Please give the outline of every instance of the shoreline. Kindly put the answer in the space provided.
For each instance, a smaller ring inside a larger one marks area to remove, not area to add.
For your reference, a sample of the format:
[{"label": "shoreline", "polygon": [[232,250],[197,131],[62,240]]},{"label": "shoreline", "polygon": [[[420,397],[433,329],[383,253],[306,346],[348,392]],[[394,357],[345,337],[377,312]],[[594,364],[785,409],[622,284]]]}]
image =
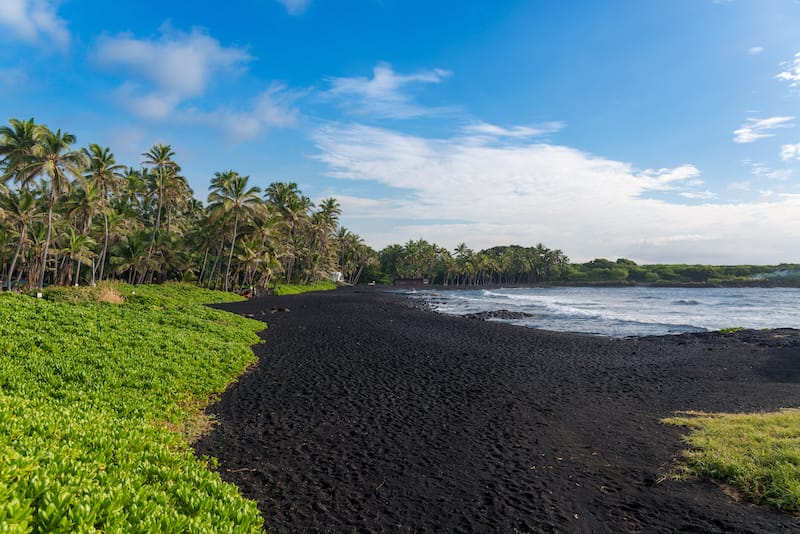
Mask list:
[{"label": "shoreline", "polygon": [[624,531],[797,531],[800,523],[796,517],[767,508],[736,503],[712,482],[665,480],[682,448],[682,430],[661,424],[660,419],[681,410],[724,411],[769,411],[794,405],[800,397],[799,331],[708,333],[624,339],[545,331],[431,313],[404,296],[373,289],[356,288],[288,297],[266,297],[219,307],[266,320],[270,327],[261,334],[267,343],[253,347],[261,360],[210,409],[220,422],[216,430],[196,443],[197,453],[218,457],[221,477],[238,484],[245,496],[258,501],[268,529],[279,531],[421,531],[454,530],[619,532]]},{"label": "shoreline", "polygon": [[754,280],[750,282],[736,281],[717,283],[700,282],[692,283],[687,282],[679,283],[613,282],[566,282],[568,281],[529,284],[490,284],[466,286],[462,285],[427,284],[394,286],[390,285],[373,287],[393,288],[398,290],[411,289],[464,290],[531,288],[583,287],[616,288],[640,287],[645,288],[649,287],[656,288],[695,288],[699,289],[738,288],[795,289],[800,288],[800,282],[788,282],[782,283],[776,280]]}]

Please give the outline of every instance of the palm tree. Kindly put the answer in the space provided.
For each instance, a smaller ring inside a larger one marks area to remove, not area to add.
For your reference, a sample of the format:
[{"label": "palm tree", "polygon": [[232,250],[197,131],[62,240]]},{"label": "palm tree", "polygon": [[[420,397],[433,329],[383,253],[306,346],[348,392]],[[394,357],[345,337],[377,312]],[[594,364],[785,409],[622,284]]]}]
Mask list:
[{"label": "palm tree", "polygon": [[[164,187],[170,175],[176,175],[180,170],[179,165],[172,159],[175,154],[172,150],[170,145],[159,144],[154,144],[148,152],[141,154],[144,158],[143,164],[151,166],[154,174],[154,192],[157,202],[157,209],[148,251],[148,260],[152,258],[157,233],[160,227],[164,201]],[[144,273],[143,271],[141,275],[143,281]]]},{"label": "palm tree", "polygon": [[9,193],[0,197],[0,202],[6,219],[14,229],[18,236],[16,247],[8,270],[9,290],[11,287],[10,282],[13,278],[16,265],[28,237],[28,229],[33,222],[39,219],[38,207],[35,195],[29,190],[23,188],[18,191]]},{"label": "palm tree", "polygon": [[113,254],[109,261],[114,267],[114,271],[118,274],[128,273],[128,283],[133,283],[136,275],[144,272],[153,266],[153,262],[148,256],[148,252],[146,243],[147,235],[145,230],[138,230],[130,235],[124,237],[112,247]]},{"label": "palm tree", "polygon": [[311,239],[310,248],[312,255],[308,282],[312,282],[320,270],[320,262],[322,258],[329,264],[331,264],[329,240],[334,234],[338,225],[338,217],[341,213],[341,208],[338,202],[333,198],[326,198],[318,206],[318,211],[314,212],[311,218]]},{"label": "palm tree", "polygon": [[[64,245],[60,252],[65,255],[65,261],[71,262],[75,261],[73,285],[79,286],[80,269],[81,265],[91,265],[91,258],[95,255],[90,248],[96,244],[92,238],[87,235],[76,232],[74,228],[69,228]],[[66,279],[70,278],[68,273]]]},{"label": "palm tree", "polygon": [[45,128],[29,155],[21,155],[15,162],[17,176],[28,177],[42,175],[44,185],[49,192],[49,197],[47,215],[47,233],[44,241],[38,283],[39,288],[43,287],[49,248],[52,236],[53,218],[56,203],[61,195],[70,190],[71,186],[69,176],[78,176],[87,162],[82,152],[71,149],[71,145],[75,143],[76,139],[74,135],[60,130],[53,132]]},{"label": "palm tree", "polygon": [[310,199],[301,194],[296,183],[275,182],[270,185],[265,192],[267,201],[280,213],[288,229],[290,250],[287,251],[288,259],[286,271],[286,281],[291,284],[292,274],[297,254],[298,229],[302,221],[307,219],[311,203]]},{"label": "palm tree", "polygon": [[100,206],[100,212],[103,217],[103,237],[101,249],[98,259],[99,279],[103,280],[105,263],[108,246],[109,235],[108,216],[110,195],[119,195],[125,166],[116,163],[114,155],[109,148],[104,148],[97,144],[90,144],[83,152],[89,163],[85,177],[93,183],[99,193],[101,201]]},{"label": "palm tree", "polygon": [[26,120],[11,118],[8,126],[0,127],[0,161],[3,167],[3,172],[0,176],[0,183],[4,183],[12,178],[25,189],[29,188],[33,179],[36,175],[35,169],[27,169],[27,163],[40,139],[47,129],[46,127],[35,123],[33,118]]},{"label": "palm tree", "polygon": [[211,222],[233,215],[233,225],[231,242],[224,282],[224,291],[228,290],[231,264],[237,237],[238,226],[240,218],[249,216],[252,212],[253,206],[260,201],[259,194],[261,190],[257,187],[247,187],[249,176],[241,176],[235,172],[230,170],[223,172],[217,172],[211,182],[210,193],[208,197],[210,218]]}]

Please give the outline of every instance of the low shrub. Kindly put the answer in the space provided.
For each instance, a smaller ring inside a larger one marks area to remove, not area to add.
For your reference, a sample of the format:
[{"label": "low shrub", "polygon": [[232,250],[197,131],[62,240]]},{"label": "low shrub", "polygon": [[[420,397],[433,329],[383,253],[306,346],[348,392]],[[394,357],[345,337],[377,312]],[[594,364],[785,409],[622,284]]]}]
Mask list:
[{"label": "low shrub", "polygon": [[250,346],[260,340],[256,334],[264,324],[201,305],[207,303],[241,299],[234,295],[203,290],[188,285],[174,284],[159,286],[99,286],[95,288],[56,288],[46,291],[45,299],[7,293],[0,295],[0,528],[4,532],[141,531],[164,532],[259,532],[262,521],[254,504],[240,497],[235,487],[222,482],[218,475],[208,470],[206,462],[196,460],[182,435],[166,428],[181,428],[255,359]]},{"label": "low shrub", "polygon": [[297,294],[314,291],[324,291],[336,289],[336,283],[329,281],[323,281],[308,285],[277,285],[274,289],[274,294],[281,296]]}]

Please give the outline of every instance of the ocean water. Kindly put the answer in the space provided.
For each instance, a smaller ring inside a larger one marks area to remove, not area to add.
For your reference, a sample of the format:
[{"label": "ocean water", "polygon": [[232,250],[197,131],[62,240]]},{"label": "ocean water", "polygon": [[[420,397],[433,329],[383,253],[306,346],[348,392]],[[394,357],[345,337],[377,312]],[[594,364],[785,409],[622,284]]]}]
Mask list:
[{"label": "ocean water", "polygon": [[503,310],[528,313],[533,316],[519,319],[491,319],[528,327],[559,331],[578,332],[618,337],[675,334],[716,330],[731,327],[744,327],[757,329],[786,327],[800,328],[800,288],[659,288],[645,287],[607,288],[585,287],[552,287],[548,288],[514,288],[463,290],[419,290],[410,292],[411,297],[423,299],[437,312],[456,315]]}]

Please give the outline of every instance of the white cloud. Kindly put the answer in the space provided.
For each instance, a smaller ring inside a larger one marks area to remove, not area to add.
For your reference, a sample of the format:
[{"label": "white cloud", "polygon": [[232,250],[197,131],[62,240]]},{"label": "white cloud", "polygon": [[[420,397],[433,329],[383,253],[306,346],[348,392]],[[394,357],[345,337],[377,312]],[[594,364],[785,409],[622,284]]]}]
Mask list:
[{"label": "white cloud", "polygon": [[280,4],[284,5],[289,15],[302,15],[306,11],[310,4],[312,0],[275,0]]},{"label": "white cloud", "polygon": [[411,118],[443,111],[439,108],[427,108],[416,103],[407,92],[409,86],[417,84],[439,84],[451,75],[450,71],[439,69],[426,70],[411,74],[396,74],[389,63],[380,63],[373,68],[373,78],[359,77],[334,77],[329,80],[331,86],[328,95],[342,99],[347,108],[357,114],[386,118]]},{"label": "white cloud", "polygon": [[[628,163],[611,160],[568,147],[544,143],[516,144],[501,146],[472,144],[460,137],[429,139],[362,125],[331,124],[315,132],[314,140],[320,151],[317,159],[329,167],[329,175],[341,179],[370,181],[408,191],[389,202],[384,198],[372,206],[368,197],[361,204],[351,199],[352,210],[346,212],[342,221],[375,247],[422,237],[449,248],[464,240],[475,249],[510,243],[530,245],[540,241],[549,246],[560,248],[576,260],[622,256],[645,261],[729,263],[796,261],[797,257],[787,257],[786,243],[800,239],[800,227],[795,224],[800,198],[781,197],[738,204],[668,202],[647,197],[647,191],[671,188],[697,199],[710,200],[712,192],[679,191],[681,184],[695,180],[699,172],[693,165],[681,165],[671,169],[639,170]],[[445,224],[411,223],[407,221],[439,221]]]},{"label": "white cloud", "polygon": [[506,128],[480,121],[468,125],[462,129],[466,134],[478,137],[501,138],[512,138],[523,139],[542,136],[557,132],[564,128],[566,124],[560,121],[555,121],[529,126],[514,126],[510,128]]},{"label": "white cloud", "polygon": [[167,30],[157,39],[140,39],[124,35],[101,38],[93,59],[103,68],[122,72],[131,78],[120,87],[119,96],[131,112],[141,117],[153,119],[165,119],[173,113],[178,105],[190,98],[202,96],[220,72],[235,71],[253,58],[243,49],[224,47],[215,39],[198,30],[194,30],[189,34]]},{"label": "white cloud", "polygon": [[752,175],[757,178],[765,178],[771,180],[786,180],[792,176],[792,169],[773,169],[763,163],[750,160],[742,160],[742,165],[749,168]]},{"label": "white cloud", "polygon": [[734,142],[739,143],[750,143],[764,138],[773,137],[774,133],[769,133],[773,129],[793,127],[794,125],[789,122],[796,118],[792,116],[777,116],[764,119],[748,118],[746,123],[738,129],[734,131]]},{"label": "white cloud", "polygon": [[748,54],[752,56],[760,54],[765,50],[763,47],[759,46],[753,46],[755,47],[750,47],[747,52]]},{"label": "white cloud", "polygon": [[800,51],[794,55],[793,60],[781,63],[781,66],[784,70],[775,76],[780,80],[789,82],[790,87],[800,87]]},{"label": "white cloud", "polygon": [[700,192],[683,192],[679,193],[682,197],[690,199],[708,200],[716,198],[718,195],[708,190]]},{"label": "white cloud", "polygon": [[[648,190],[662,190],[660,191],[672,190],[676,188],[676,183],[685,182],[700,175],[700,171],[694,165],[686,164],[673,169],[665,168],[656,171],[648,169],[640,173],[640,177],[642,181],[643,189]],[[684,184],[693,186],[702,185],[702,181],[692,180],[691,183]]]},{"label": "white cloud", "polygon": [[53,44],[63,49],[69,45],[70,35],[65,21],[57,15],[57,2],[49,0],[1,0],[0,5],[0,25],[11,35],[27,43],[36,45]]},{"label": "white cloud", "polygon": [[293,107],[294,102],[305,93],[288,90],[284,84],[274,83],[252,100],[249,107],[239,110],[222,109],[206,113],[192,110],[179,114],[178,119],[188,122],[206,124],[213,127],[222,127],[231,141],[236,142],[246,141],[258,137],[270,128],[295,126],[299,112]]},{"label": "white cloud", "polygon": [[784,161],[788,161],[794,159],[800,160],[800,143],[796,144],[790,144],[782,145],[781,150],[781,159]]}]

